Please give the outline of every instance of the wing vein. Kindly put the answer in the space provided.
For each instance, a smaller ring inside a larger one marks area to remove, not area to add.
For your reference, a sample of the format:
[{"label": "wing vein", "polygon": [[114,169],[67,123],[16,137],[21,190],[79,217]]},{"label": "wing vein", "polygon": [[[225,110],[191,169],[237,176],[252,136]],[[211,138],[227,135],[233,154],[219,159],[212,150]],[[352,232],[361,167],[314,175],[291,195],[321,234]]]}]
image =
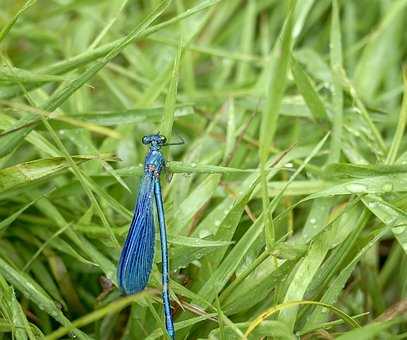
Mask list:
[{"label": "wing vein", "polygon": [[155,234],[152,207],[154,184],[153,174],[146,172],[142,180],[137,198],[133,216],[130,227],[120,258],[118,268],[118,280],[120,287],[125,294],[133,294],[144,289],[147,284],[149,276],[151,271],[154,254],[154,240]]}]

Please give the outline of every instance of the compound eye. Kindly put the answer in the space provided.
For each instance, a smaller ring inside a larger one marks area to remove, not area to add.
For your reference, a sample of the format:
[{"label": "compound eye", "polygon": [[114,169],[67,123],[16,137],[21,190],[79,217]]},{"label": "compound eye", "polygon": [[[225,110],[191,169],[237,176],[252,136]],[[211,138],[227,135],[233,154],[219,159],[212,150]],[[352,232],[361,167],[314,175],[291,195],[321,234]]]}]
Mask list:
[{"label": "compound eye", "polygon": [[150,137],[148,136],[144,136],[142,139],[142,143],[145,144],[145,145],[150,143],[151,141]]},{"label": "compound eye", "polygon": [[167,138],[164,136],[160,136],[160,140],[161,144],[165,144],[167,142]]}]

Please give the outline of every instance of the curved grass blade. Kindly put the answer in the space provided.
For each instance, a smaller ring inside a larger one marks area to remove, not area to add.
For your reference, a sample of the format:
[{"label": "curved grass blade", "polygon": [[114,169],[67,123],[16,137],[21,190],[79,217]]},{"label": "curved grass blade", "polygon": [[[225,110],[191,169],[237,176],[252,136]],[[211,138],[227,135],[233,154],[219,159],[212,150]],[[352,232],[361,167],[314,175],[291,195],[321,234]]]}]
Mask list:
[{"label": "curved grass blade", "polygon": [[136,295],[128,296],[114,301],[109,304],[86,315],[76,320],[70,324],[60,328],[45,337],[46,340],[51,340],[58,339],[62,337],[70,332],[75,328],[80,328],[84,326],[94,322],[102,318],[107,315],[116,313],[120,311],[132,303],[140,300],[147,296],[151,295],[155,292],[152,290],[146,290]]},{"label": "curved grass blade", "polygon": [[[55,158],[41,159],[18,164],[7,168],[0,169],[0,192],[2,196],[11,193],[15,194],[17,190],[26,190],[29,185],[33,185],[57,175],[71,167],[71,165],[62,157],[53,157]],[[98,156],[86,155],[72,157],[73,161],[77,164],[90,160],[98,158]],[[111,159],[110,155],[107,159],[103,154],[100,158],[107,160]]]},{"label": "curved grass blade", "polygon": [[315,301],[293,301],[289,302],[286,302],[272,307],[268,309],[257,317],[255,320],[250,323],[244,338],[247,339],[247,337],[258,325],[262,323],[262,321],[266,319],[277,312],[289,307],[299,305],[303,305],[310,304],[322,306],[329,309],[343,319],[349,325],[354,328],[359,328],[360,326],[358,322],[341,310],[335,306]]},{"label": "curved grass blade", "polygon": [[17,21],[20,16],[27,10],[36,3],[36,0],[28,0],[11,20],[6,24],[0,32],[0,44],[7,35]]}]

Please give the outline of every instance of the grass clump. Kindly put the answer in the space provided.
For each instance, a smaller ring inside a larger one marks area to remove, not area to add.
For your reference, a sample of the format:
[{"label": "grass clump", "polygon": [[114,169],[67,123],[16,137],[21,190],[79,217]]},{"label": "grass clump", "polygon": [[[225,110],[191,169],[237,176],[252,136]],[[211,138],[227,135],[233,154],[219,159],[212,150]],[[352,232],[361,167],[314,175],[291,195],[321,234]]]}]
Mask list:
[{"label": "grass clump", "polygon": [[171,281],[177,337],[189,339],[329,338],[334,336],[340,339],[404,338],[405,334],[407,258],[406,141],[404,133],[407,116],[404,25],[407,1],[228,1],[224,0],[128,1],[3,1],[0,10],[0,325],[2,339],[54,339],[70,336],[86,339],[155,339],[164,337],[158,255],[147,290],[137,295],[123,298],[115,286],[117,260],[130,220],[145,150],[140,142],[142,136],[159,131],[171,140],[186,139],[186,144],[167,149],[168,171],[174,174],[172,181],[163,185],[170,246]]}]

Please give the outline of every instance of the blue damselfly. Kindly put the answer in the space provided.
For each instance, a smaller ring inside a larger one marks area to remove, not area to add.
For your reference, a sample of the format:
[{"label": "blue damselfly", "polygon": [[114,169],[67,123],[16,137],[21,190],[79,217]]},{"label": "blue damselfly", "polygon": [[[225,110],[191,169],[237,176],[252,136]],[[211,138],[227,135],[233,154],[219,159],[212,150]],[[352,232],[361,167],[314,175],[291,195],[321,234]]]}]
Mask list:
[{"label": "blue damselfly", "polygon": [[161,146],[183,144],[183,141],[178,143],[167,143],[166,137],[158,134],[145,136],[142,139],[142,143],[146,145],[150,145],[150,149],[145,158],[144,165],[144,174],[140,186],[129,231],[120,256],[117,275],[119,284],[122,291],[126,294],[133,294],[142,290],[146,287],[152,267],[154,255],[154,245],[155,233],[153,213],[153,200],[155,200],[160,232],[161,249],[162,259],[162,294],[164,309],[166,327],[168,335],[175,340],[175,333],[172,316],[169,292],[169,271],[168,250],[166,228],[163,201],[160,180],[160,174],[165,168],[165,159],[161,151]]}]

